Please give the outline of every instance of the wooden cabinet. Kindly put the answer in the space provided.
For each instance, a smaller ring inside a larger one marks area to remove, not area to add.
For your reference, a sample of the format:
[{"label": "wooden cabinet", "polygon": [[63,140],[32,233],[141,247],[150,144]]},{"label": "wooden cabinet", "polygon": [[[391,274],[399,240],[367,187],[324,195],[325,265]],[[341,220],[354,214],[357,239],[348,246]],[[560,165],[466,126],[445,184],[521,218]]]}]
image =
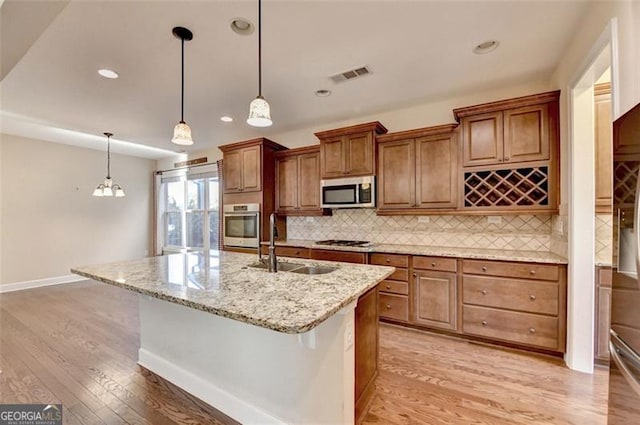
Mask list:
[{"label": "wooden cabinet", "polygon": [[225,152],[223,172],[224,192],[227,193],[261,191],[261,169],[262,165],[261,154],[261,146],[258,145],[235,149]]},{"label": "wooden cabinet", "polygon": [[[414,297],[415,297],[413,322],[435,328],[453,330],[457,330],[457,276],[455,270],[456,259],[433,257],[421,257],[413,256]],[[428,267],[427,271],[419,268],[420,267]],[[453,270],[450,269],[453,262]]]},{"label": "wooden cabinet", "polygon": [[355,423],[360,423],[366,413],[372,397],[375,391],[375,379],[378,373],[379,334],[377,288],[373,288],[359,298],[355,312],[355,347],[354,351],[355,361]]},{"label": "wooden cabinet", "polygon": [[565,346],[566,313],[566,267],[557,265],[478,260],[464,260],[462,282],[462,331],[466,334],[559,352],[564,352]]},{"label": "wooden cabinet", "polygon": [[379,310],[380,318],[403,322],[408,322],[410,317],[409,311],[409,256],[405,255],[375,253],[370,255],[370,263],[376,265],[383,265],[395,267],[396,269],[393,274],[383,281],[379,283],[378,288]]},{"label": "wooden cabinet", "polygon": [[454,114],[461,124],[463,167],[505,164],[549,160],[552,147],[556,145],[551,138],[557,136],[555,129],[557,120],[550,121],[550,107],[554,113],[557,107],[549,104],[557,104],[559,92],[548,93],[496,102],[464,108],[455,109]]},{"label": "wooden cabinet", "polygon": [[318,147],[308,147],[279,152],[276,155],[276,211],[283,215],[325,215],[330,214],[330,210],[322,209],[320,197],[320,155]]},{"label": "wooden cabinet", "polygon": [[611,85],[608,83],[594,86],[594,110],[595,132],[595,201],[596,213],[612,213],[612,186],[613,168],[612,164],[613,160],[612,151],[612,120],[611,97]]},{"label": "wooden cabinet", "polygon": [[383,135],[378,138],[378,212],[415,213],[431,209],[455,209],[458,195],[457,182],[458,169],[457,164],[458,151],[457,136],[454,124]]},{"label": "wooden cabinet", "polygon": [[610,267],[596,267],[596,295],[595,324],[594,331],[595,329],[594,342],[595,360],[600,363],[609,363],[609,332],[611,325],[611,307],[612,285],[612,271]]},{"label": "wooden cabinet", "polygon": [[375,135],[387,133],[387,129],[378,121],[364,124],[332,130],[314,133],[320,140],[320,173],[322,179],[370,175],[375,175]]},{"label": "wooden cabinet", "polygon": [[[310,258],[310,252],[309,248],[302,247],[288,246],[283,246],[279,245],[275,247],[275,252],[277,257],[305,258]],[[269,247],[266,245],[261,245],[262,255],[268,255],[269,251]]]}]

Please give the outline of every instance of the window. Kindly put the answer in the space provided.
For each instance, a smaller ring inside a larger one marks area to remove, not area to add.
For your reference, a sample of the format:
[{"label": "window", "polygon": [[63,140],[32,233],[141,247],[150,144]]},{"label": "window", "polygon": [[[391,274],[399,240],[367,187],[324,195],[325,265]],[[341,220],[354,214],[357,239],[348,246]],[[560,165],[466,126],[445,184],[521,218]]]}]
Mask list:
[{"label": "window", "polygon": [[158,196],[158,213],[157,246],[159,253],[185,251],[197,251],[218,248],[220,214],[219,207],[219,181],[216,172],[193,173],[182,170],[161,175]]}]

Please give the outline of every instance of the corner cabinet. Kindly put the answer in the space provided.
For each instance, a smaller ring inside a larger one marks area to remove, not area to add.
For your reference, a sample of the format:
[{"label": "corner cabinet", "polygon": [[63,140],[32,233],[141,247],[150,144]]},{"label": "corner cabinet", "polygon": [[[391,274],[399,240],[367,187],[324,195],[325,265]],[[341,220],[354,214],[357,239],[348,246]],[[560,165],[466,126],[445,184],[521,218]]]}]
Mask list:
[{"label": "corner cabinet", "polygon": [[388,130],[378,121],[369,123],[315,133],[316,137],[320,140],[320,174],[322,179],[371,175],[375,175],[375,139],[378,134],[385,134]]},{"label": "corner cabinet", "polygon": [[279,152],[275,155],[276,171],[276,213],[284,215],[330,215],[330,210],[322,209],[320,195],[320,147],[306,147]]},{"label": "corner cabinet", "polygon": [[457,124],[439,126],[389,134],[377,137],[378,157],[378,213],[416,214],[432,209],[438,211],[455,209],[457,204],[458,142],[456,129]]},{"label": "corner cabinet", "polygon": [[459,208],[464,212],[536,212],[547,213],[557,211],[559,198],[559,91],[549,92],[468,107],[455,109],[454,115],[460,126],[462,168],[460,172],[461,188],[461,204]]}]

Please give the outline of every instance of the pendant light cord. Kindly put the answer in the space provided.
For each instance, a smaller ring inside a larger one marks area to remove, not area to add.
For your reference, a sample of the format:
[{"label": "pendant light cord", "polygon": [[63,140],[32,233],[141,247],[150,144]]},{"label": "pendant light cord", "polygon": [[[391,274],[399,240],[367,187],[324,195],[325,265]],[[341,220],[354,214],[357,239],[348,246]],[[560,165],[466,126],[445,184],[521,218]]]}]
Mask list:
[{"label": "pendant light cord", "polygon": [[108,137],[108,141],[107,158],[107,179],[110,179],[110,137],[112,136],[106,136]]},{"label": "pendant light cord", "polygon": [[181,76],[182,74],[181,81],[181,123],[185,122],[184,121],[184,80],[185,82],[184,75],[184,41],[185,43],[184,37],[181,37]]},{"label": "pendant light cord", "polygon": [[258,0],[258,76],[259,74],[258,83],[258,96],[262,98],[261,87],[262,77],[261,54],[261,27],[262,29],[261,20],[261,0]]}]

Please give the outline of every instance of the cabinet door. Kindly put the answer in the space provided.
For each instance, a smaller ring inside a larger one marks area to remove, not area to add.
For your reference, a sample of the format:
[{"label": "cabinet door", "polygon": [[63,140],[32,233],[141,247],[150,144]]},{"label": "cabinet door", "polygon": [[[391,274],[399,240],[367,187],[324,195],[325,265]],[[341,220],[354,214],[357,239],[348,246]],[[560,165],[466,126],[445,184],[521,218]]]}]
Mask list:
[{"label": "cabinet door", "polygon": [[320,146],[321,158],[321,164],[322,170],[321,177],[324,178],[343,177],[345,170],[345,150],[342,136],[329,139],[321,140]]},{"label": "cabinet door", "polygon": [[404,140],[379,144],[378,149],[379,172],[378,179],[378,209],[391,209],[410,208],[415,205],[415,189],[416,185],[415,162],[415,150],[414,139]]},{"label": "cabinet door", "polygon": [[261,146],[253,146],[241,150],[242,176],[242,184],[241,188],[242,192],[261,191]]},{"label": "cabinet door", "polygon": [[596,212],[601,213],[610,213],[612,210],[612,119],[611,106],[611,96],[610,90],[599,93],[596,90],[594,110],[595,117],[595,142],[596,146],[595,155],[595,164],[596,182],[595,186],[596,198]]},{"label": "cabinet door", "polygon": [[456,183],[458,171],[457,166],[457,139],[454,133],[450,135],[425,137],[415,140],[416,158],[415,174],[416,188],[416,206],[423,208],[451,208],[457,205],[457,187]]},{"label": "cabinet door", "polygon": [[611,288],[599,286],[597,290],[596,330],[595,347],[595,359],[605,361],[609,360],[609,338],[611,307]]},{"label": "cabinet door", "polygon": [[374,150],[373,137],[371,132],[364,132],[345,136],[344,140],[346,152],[346,163],[345,174],[350,176],[367,175],[374,175],[374,165],[373,154]]},{"label": "cabinet door", "polygon": [[437,328],[452,330],[457,328],[456,312],[457,306],[457,295],[456,274],[447,272],[425,271],[420,270],[414,273],[415,291],[415,322]]},{"label": "cabinet door", "polygon": [[498,164],[502,162],[503,154],[503,116],[502,112],[494,112],[474,116],[464,117],[461,122],[462,128],[464,166],[472,166],[494,164]]},{"label": "cabinet door", "polygon": [[549,159],[549,146],[550,148],[548,108],[547,104],[542,104],[512,109],[504,111],[504,163],[512,163],[541,160],[545,160]]},{"label": "cabinet door", "polygon": [[224,155],[223,180],[224,186],[224,193],[231,193],[240,192],[242,187],[242,158],[240,150],[226,152]]},{"label": "cabinet door", "polygon": [[318,151],[314,153],[302,154],[298,156],[297,196],[299,210],[320,210],[320,155]]},{"label": "cabinet door", "polygon": [[298,200],[297,196],[298,190],[298,156],[290,156],[276,159],[276,210],[279,212],[285,212],[295,210],[298,205]]}]

